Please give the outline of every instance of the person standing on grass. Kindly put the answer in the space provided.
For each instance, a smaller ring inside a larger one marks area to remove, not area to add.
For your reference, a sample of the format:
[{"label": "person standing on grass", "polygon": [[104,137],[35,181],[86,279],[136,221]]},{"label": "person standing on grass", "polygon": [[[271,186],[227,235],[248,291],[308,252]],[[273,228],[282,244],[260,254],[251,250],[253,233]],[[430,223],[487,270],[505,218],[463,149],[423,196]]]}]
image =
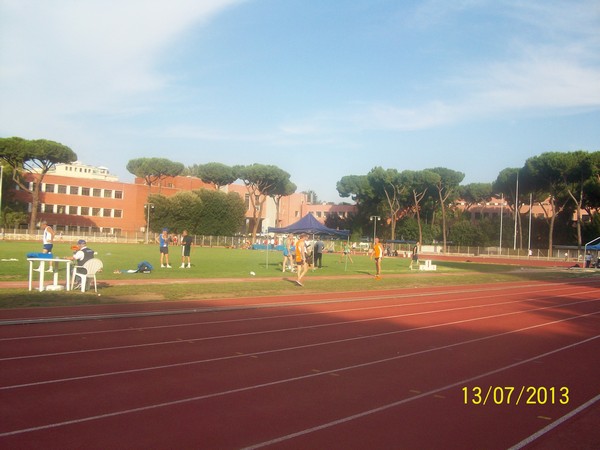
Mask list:
[{"label": "person standing on grass", "polygon": [[292,234],[283,237],[283,253],[282,272],[285,272],[288,267],[290,271],[293,271],[293,264],[292,260],[293,256],[292,252],[291,247],[293,243],[293,235]]},{"label": "person standing on grass", "polygon": [[378,237],[374,238],[374,243],[372,255],[375,261],[376,271],[375,278],[380,280],[381,276],[381,261],[383,258],[383,246],[380,242]]},{"label": "person standing on grass", "polygon": [[187,230],[183,230],[182,235],[181,243],[182,247],[182,260],[180,268],[186,268],[185,263],[187,259],[187,268],[191,268],[191,248],[193,244],[193,238],[189,235]]},{"label": "person standing on grass", "polygon": [[419,261],[419,251],[420,243],[421,242],[417,241],[414,246],[412,252],[410,266],[410,270],[413,270],[413,264],[417,264],[416,265],[418,269]]},{"label": "person standing on grass", "polygon": [[351,249],[349,244],[347,241],[342,244],[342,249],[343,249],[339,262],[342,263],[344,258],[349,259],[352,264],[353,262],[353,261],[350,255],[351,251]]},{"label": "person standing on grass", "polygon": [[[46,220],[42,220],[40,224],[40,229],[42,229],[42,238],[43,246],[42,253],[47,254],[52,252],[54,239],[55,237],[55,232],[52,227],[48,224]],[[53,272],[53,265],[50,261],[49,267],[45,272]]]},{"label": "person standing on grass", "polygon": [[308,235],[306,234],[301,234],[300,239],[296,242],[295,249],[295,257],[297,269],[297,279],[296,283],[300,286],[304,286],[301,281],[308,271],[309,266],[307,260],[306,242]]},{"label": "person standing on grass", "polygon": [[591,268],[592,258],[593,260],[592,255],[590,251],[587,251],[584,258],[584,263],[585,268]]},{"label": "person standing on grass", "polygon": [[159,243],[161,268],[171,268],[169,261],[169,242],[168,229],[163,227],[162,233],[158,236],[157,241]]},{"label": "person standing on grass", "polygon": [[320,239],[314,244],[314,266],[320,268],[322,268],[322,259],[325,246],[324,242]]}]

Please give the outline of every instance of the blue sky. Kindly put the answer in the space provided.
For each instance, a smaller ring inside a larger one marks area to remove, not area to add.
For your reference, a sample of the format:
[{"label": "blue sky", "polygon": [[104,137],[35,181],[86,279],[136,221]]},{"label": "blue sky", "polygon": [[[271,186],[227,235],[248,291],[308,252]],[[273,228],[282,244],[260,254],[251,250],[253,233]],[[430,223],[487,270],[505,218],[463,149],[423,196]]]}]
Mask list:
[{"label": "blue sky", "polygon": [[374,167],[416,170],[441,166],[465,172],[465,182],[492,182],[504,167],[521,167],[527,158],[547,151],[600,150],[600,3],[596,0],[425,0],[421,1],[367,0],[124,0],[111,2],[104,0],[0,0],[0,137],[48,138],[70,146],[84,163],[106,166],[123,181],[133,180],[125,167],[130,158],[160,156],[189,165],[216,161],[228,164],[272,163],[288,171],[300,190],[314,190],[323,201],[341,201],[334,186],[342,176],[366,174]]}]

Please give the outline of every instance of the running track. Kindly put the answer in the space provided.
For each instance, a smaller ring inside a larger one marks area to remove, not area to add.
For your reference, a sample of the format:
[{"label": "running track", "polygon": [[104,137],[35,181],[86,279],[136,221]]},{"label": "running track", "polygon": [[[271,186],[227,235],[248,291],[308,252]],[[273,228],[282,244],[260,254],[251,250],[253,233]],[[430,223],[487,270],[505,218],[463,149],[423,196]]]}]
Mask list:
[{"label": "running track", "polygon": [[371,291],[288,297],[221,299],[215,301],[0,311],[0,448],[160,449],[283,448],[308,449],[413,449],[600,448],[600,280],[575,283],[524,282],[508,284],[442,287],[420,290]]}]

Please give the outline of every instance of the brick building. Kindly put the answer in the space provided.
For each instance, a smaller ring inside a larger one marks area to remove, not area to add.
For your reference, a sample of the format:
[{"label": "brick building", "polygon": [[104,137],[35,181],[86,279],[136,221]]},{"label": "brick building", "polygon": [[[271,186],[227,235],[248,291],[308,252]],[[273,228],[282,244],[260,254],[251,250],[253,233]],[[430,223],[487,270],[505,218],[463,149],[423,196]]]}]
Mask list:
[{"label": "brick building", "polygon": [[[119,236],[145,232],[147,217],[146,207],[148,195],[159,193],[168,197],[184,191],[215,188],[195,177],[178,176],[164,179],[161,185],[147,186],[142,178],[136,178],[133,183],[121,182],[105,168],[88,166],[79,162],[71,164],[59,164],[45,176],[41,187],[38,220],[46,219],[58,231],[85,233],[105,233]],[[305,193],[296,193],[281,199],[278,212],[274,201],[269,198],[259,216],[260,223],[259,230],[264,232],[270,226],[286,226],[298,220],[310,211],[323,223],[328,213],[345,214],[355,206],[325,205],[309,205]],[[245,200],[248,208],[244,233],[251,229],[253,217],[248,193],[244,184],[232,184],[221,188],[226,192],[236,192]],[[31,213],[31,195],[17,188],[15,192],[15,199],[28,205]],[[30,188],[34,178],[30,177]]]}]

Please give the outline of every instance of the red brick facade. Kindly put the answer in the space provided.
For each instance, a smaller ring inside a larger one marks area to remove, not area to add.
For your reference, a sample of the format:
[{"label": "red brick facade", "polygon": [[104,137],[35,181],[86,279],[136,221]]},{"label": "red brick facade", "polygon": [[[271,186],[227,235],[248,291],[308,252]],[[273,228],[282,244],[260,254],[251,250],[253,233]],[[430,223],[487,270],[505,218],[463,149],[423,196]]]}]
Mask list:
[{"label": "red brick facade", "polygon": [[[45,219],[59,231],[98,232],[118,235],[145,232],[147,216],[145,207],[149,193],[160,194],[170,197],[179,192],[215,188],[197,178],[180,176],[163,180],[161,185],[153,185],[149,188],[141,178],[136,178],[134,183],[119,182],[109,175],[99,179],[84,175],[68,176],[69,171],[61,170],[59,174],[51,172],[44,177],[40,193],[38,220]],[[308,213],[312,213],[323,223],[329,213],[345,215],[356,207],[345,205],[312,205],[307,203],[307,196],[301,192],[281,199],[278,214],[274,201],[269,198],[259,216],[260,223],[259,232],[264,231],[271,226],[286,226],[295,222]],[[227,192],[236,192],[245,200],[248,207],[245,232],[249,230],[252,224],[252,213],[246,186],[239,184],[233,184],[222,189]],[[14,192],[16,200],[28,204],[31,211],[31,194],[18,189]],[[34,176],[29,176],[30,186]]]}]

